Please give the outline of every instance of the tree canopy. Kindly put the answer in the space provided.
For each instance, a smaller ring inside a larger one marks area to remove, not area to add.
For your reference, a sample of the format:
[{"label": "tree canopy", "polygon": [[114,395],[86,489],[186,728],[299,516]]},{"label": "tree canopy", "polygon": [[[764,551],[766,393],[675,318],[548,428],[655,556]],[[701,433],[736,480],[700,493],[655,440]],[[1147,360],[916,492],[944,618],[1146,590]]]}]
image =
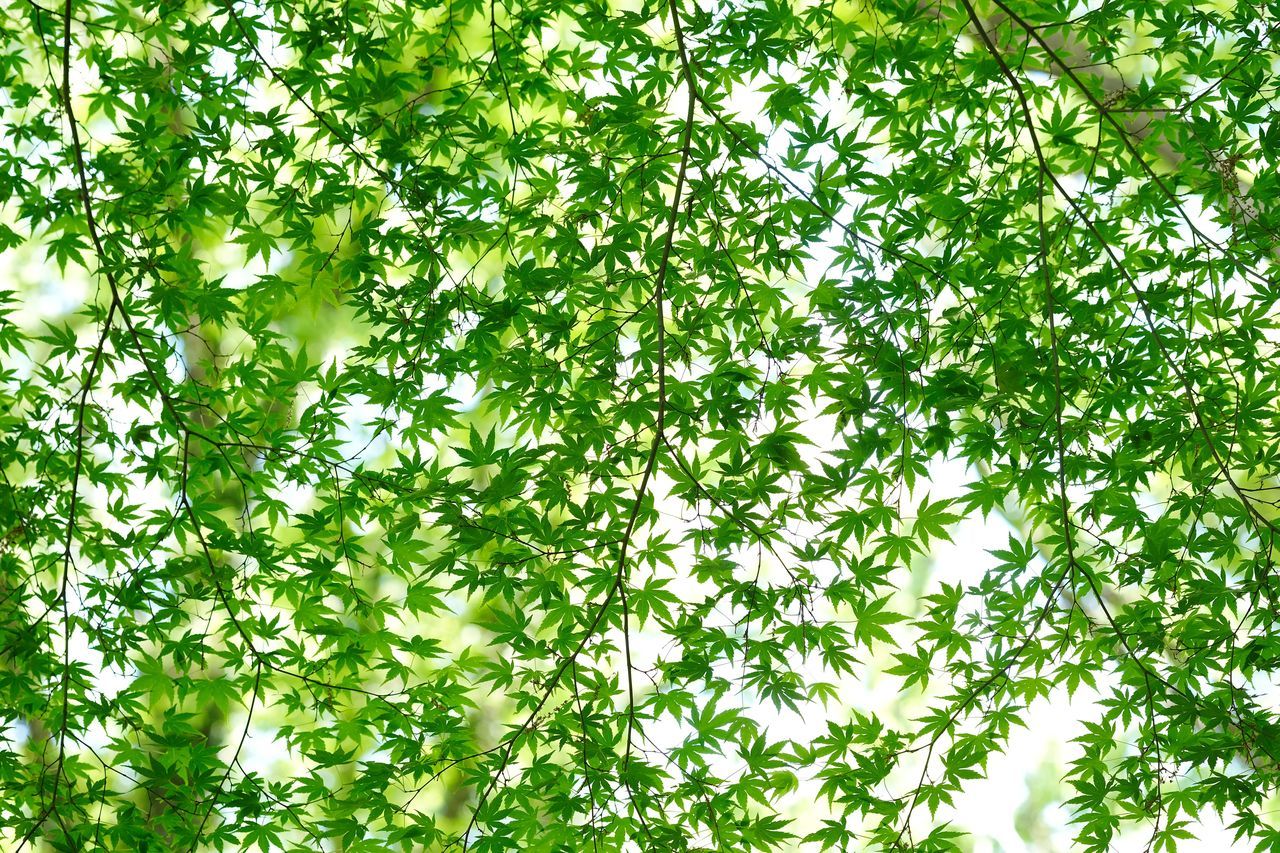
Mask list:
[{"label": "tree canopy", "polygon": [[1280,18],[1271,4],[1217,0],[446,0],[442,2],[5,0],[0,53],[0,703],[0,843],[13,850],[681,851],[969,849],[958,808],[1040,706],[1068,704],[1081,732],[1066,745],[1061,802],[1076,850],[1174,850],[1215,820],[1246,849],[1280,850],[1280,699],[1278,289]]}]

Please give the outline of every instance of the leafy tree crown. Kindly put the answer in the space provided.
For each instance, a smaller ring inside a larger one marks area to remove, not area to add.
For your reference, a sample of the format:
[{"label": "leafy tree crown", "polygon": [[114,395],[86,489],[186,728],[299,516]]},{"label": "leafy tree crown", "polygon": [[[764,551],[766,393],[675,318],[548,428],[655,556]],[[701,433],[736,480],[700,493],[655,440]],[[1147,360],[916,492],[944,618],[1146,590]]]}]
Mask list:
[{"label": "leafy tree crown", "polygon": [[1267,2],[951,0],[450,0],[442,2],[7,0],[0,40],[0,475],[0,844],[52,850],[950,850],[966,846],[961,801],[1042,707],[1068,703],[1080,735],[1065,746],[1063,803],[1078,850],[1171,849],[1216,821],[1243,843],[1276,851],[1278,596],[1277,150],[1276,10]]}]

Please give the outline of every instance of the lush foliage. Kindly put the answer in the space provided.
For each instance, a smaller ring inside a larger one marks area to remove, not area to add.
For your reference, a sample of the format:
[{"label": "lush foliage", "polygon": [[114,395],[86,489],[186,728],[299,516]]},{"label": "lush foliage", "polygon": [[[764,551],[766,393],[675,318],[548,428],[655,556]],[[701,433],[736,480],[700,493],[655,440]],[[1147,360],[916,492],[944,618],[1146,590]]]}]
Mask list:
[{"label": "lush foliage", "polygon": [[[161,2],[7,0],[0,48],[0,240],[8,281],[0,327],[0,827],[15,850],[580,850],[953,849],[955,799],[993,763],[1035,704],[1093,695],[1064,772],[1078,849],[1107,850],[1123,838],[1168,851],[1211,816],[1262,849],[1280,849],[1272,798],[1280,778],[1272,682],[1280,657],[1275,551],[1277,474],[1277,29],[1265,2],[873,0],[545,0]],[[965,550],[957,524],[1008,525],[1007,548]],[[889,679],[901,707],[875,709],[860,684]],[[950,541],[977,574],[928,557]]]}]

